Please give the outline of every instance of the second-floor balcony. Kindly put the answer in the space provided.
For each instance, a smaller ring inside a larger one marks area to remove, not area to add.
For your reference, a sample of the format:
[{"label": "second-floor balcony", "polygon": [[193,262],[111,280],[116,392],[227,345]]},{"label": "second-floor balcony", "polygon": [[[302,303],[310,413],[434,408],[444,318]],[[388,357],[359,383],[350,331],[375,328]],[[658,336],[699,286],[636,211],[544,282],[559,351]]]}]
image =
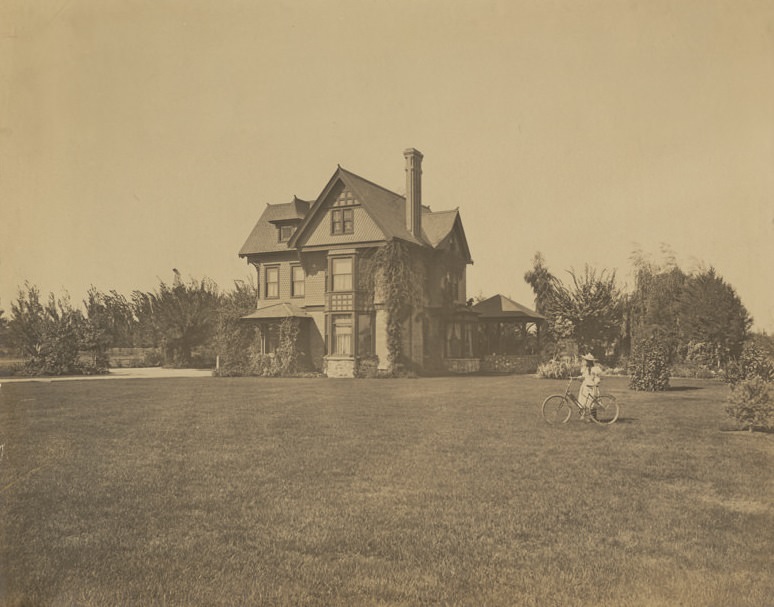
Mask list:
[{"label": "second-floor balcony", "polygon": [[341,311],[364,310],[373,308],[373,296],[371,292],[364,290],[354,290],[356,291],[327,292],[325,299],[325,312],[332,312]]}]

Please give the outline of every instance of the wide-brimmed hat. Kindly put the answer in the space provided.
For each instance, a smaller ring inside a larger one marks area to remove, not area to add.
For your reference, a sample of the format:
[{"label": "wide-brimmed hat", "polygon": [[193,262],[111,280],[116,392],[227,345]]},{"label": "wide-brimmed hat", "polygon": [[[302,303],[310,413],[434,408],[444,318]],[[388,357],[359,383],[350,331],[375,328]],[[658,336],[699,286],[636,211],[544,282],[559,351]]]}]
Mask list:
[{"label": "wide-brimmed hat", "polygon": [[596,361],[596,358],[591,354],[589,353],[581,357],[583,360],[588,361]]}]

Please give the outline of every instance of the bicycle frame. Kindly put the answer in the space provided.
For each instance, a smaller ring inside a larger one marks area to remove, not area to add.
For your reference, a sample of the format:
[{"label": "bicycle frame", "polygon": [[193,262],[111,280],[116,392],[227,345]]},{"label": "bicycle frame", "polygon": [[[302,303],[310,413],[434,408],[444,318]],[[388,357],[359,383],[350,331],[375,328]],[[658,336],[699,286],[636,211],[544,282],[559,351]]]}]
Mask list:
[{"label": "bicycle frame", "polygon": [[574,393],[572,385],[575,379],[582,379],[571,376],[563,394],[558,393],[549,396],[544,400],[541,408],[544,419],[549,423],[566,423],[572,415],[572,406],[574,405],[577,413],[583,420],[584,416],[587,421],[592,421],[602,425],[608,425],[617,421],[620,411],[619,407],[615,400],[615,397],[609,394],[600,394],[598,386],[594,386],[585,403],[580,402]]},{"label": "bicycle frame", "polygon": [[[580,402],[575,394],[570,390],[574,380],[579,378],[571,376],[567,385],[565,392],[565,397],[569,399],[580,411],[583,411],[590,408],[589,406],[585,405]],[[593,397],[589,405],[593,405],[593,401],[599,394],[599,389],[595,385]]]}]

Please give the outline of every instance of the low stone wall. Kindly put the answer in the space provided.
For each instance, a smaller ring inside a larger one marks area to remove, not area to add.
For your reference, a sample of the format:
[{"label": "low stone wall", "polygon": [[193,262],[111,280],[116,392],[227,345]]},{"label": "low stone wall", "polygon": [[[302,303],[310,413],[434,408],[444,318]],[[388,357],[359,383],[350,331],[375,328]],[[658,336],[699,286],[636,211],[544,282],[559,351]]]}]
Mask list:
[{"label": "low stone wall", "polygon": [[492,354],[484,357],[481,362],[481,371],[488,373],[526,374],[530,373],[536,373],[540,359],[538,355],[508,355]]},{"label": "low stone wall", "polygon": [[477,373],[480,369],[480,359],[474,358],[475,359],[467,358],[450,359],[448,358],[443,360],[444,369],[449,373],[460,374],[466,374]]}]

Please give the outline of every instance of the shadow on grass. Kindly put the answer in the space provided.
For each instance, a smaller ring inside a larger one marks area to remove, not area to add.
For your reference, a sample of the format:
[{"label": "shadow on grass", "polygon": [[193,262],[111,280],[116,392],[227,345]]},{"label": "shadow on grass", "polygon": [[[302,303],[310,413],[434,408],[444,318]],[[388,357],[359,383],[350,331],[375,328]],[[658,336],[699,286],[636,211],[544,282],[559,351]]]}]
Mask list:
[{"label": "shadow on grass", "polygon": [[720,431],[724,433],[741,434],[774,434],[774,428],[767,428],[757,427],[752,429],[752,431],[738,426],[725,425],[720,427]]},{"label": "shadow on grass", "polygon": [[639,418],[627,417],[620,417],[616,420],[615,424],[628,424],[635,423],[639,421]]},{"label": "shadow on grass", "polygon": [[692,391],[702,389],[702,387],[696,386],[670,386],[667,390],[669,392]]}]

